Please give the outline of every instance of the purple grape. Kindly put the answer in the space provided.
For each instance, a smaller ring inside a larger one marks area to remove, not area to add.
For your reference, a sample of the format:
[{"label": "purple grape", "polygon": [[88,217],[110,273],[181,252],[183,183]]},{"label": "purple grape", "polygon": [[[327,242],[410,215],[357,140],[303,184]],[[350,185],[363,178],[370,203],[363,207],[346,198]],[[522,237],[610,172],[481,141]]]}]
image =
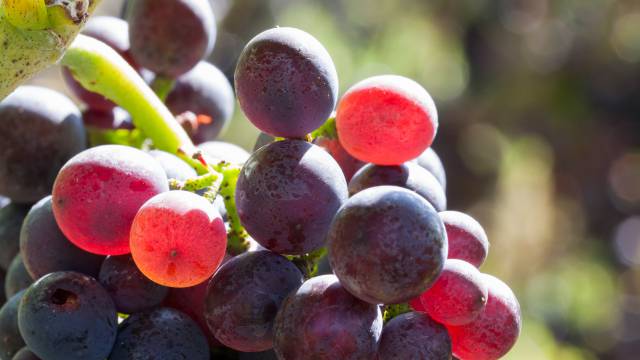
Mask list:
[{"label": "purple grape", "polygon": [[175,78],[189,71],[212,51],[216,35],[216,25],[213,12],[208,1],[198,0],[138,0],[131,3],[128,14],[130,29],[131,52],[136,62],[142,66],[160,75]]},{"label": "purple grape", "polygon": [[9,300],[0,309],[0,359],[11,359],[13,355],[23,347],[26,345],[19,330],[18,323],[18,308],[25,291],[21,291],[9,298]]},{"label": "purple grape", "polygon": [[49,360],[103,360],[108,356],[116,338],[117,314],[111,298],[95,279],[76,272],[56,272],[41,278],[26,291],[19,307],[18,320],[20,331],[28,347],[39,357]]},{"label": "purple grape", "polygon": [[81,118],[79,109],[65,96],[55,91],[44,88],[31,86],[21,86],[0,103],[0,157],[0,193],[19,203],[34,203],[49,194],[58,171],[67,160],[85,148],[86,144],[85,130]]},{"label": "purple grape", "polygon": [[408,301],[420,295],[436,280],[442,269],[447,256],[447,239],[444,225],[431,205],[423,198],[414,192],[396,186],[378,186],[361,191],[348,200],[336,215],[328,235],[329,258],[333,270],[345,288],[355,296],[373,304],[395,304]]},{"label": "purple grape", "polygon": [[271,135],[290,138],[300,138],[322,125],[331,114],[336,104],[338,95],[338,78],[332,59],[324,47],[311,35],[298,29],[285,27],[278,27],[260,33],[247,44],[239,58],[235,73],[235,87],[240,105],[247,118],[260,130]]},{"label": "purple grape", "polygon": [[316,146],[302,140],[283,140],[265,146],[256,151],[245,164],[238,179],[236,201],[240,220],[250,235],[265,248],[281,254],[305,254],[322,246],[331,221],[341,205],[347,198],[347,188],[345,179],[338,165],[328,153]]},{"label": "purple grape", "polygon": [[71,243],[60,230],[53,215],[51,196],[47,196],[33,206],[24,220],[20,236],[20,250],[26,269],[33,279],[37,279],[49,273],[60,271],[76,271],[93,277],[97,276],[104,257],[85,252]]},{"label": "purple grape", "polygon": [[300,360],[305,359],[326,360],[374,359],[382,329],[382,316],[378,306],[364,302],[354,297],[341,286],[337,278],[332,275],[324,275],[307,280],[298,290],[287,297],[276,317],[274,347],[279,360]]},{"label": "purple grape", "polygon": [[332,139],[321,136],[314,141],[315,144],[325,149],[336,161],[339,165],[348,182],[350,181],[356,172],[363,167],[366,163],[355,158],[348,153],[340,143],[338,139]]},{"label": "purple grape", "polygon": [[143,275],[137,267],[129,254],[122,256],[108,256],[104,261],[100,270],[98,280],[109,294],[113,300],[117,311],[126,314],[131,314],[143,311],[158,306],[168,294],[168,288],[157,284],[153,282]]},{"label": "purple grape", "polygon": [[442,162],[437,154],[432,147],[430,147],[420,155],[416,160],[417,164],[432,173],[436,178],[441,185],[444,190],[446,190],[447,181],[446,180],[446,173]]},{"label": "purple grape", "polygon": [[353,177],[349,183],[349,191],[351,196],[367,188],[384,185],[392,185],[402,187],[416,192],[424,198],[438,211],[442,211],[446,210],[446,196],[442,187],[436,178],[427,170],[414,163],[408,162],[404,164],[396,166],[384,166],[368,164],[361,168]]},{"label": "purple grape", "polygon": [[123,129],[130,130],[134,128],[130,115],[123,109],[115,106],[113,109],[107,110],[98,110],[90,108],[83,112],[83,120],[86,127],[90,129],[109,130],[114,130]]},{"label": "purple grape", "polygon": [[232,87],[225,75],[215,65],[202,61],[190,71],[178,78],[173,88],[166,99],[166,104],[175,116],[191,111],[196,116],[194,124],[187,123],[183,125],[195,143],[200,143],[216,139],[225,126],[230,121],[233,114],[235,103],[235,97]]},{"label": "purple grape", "polygon": [[20,291],[29,287],[34,281],[34,280],[28,272],[23,261],[22,257],[19,253],[13,260],[9,268],[5,279],[5,283],[4,292],[7,297],[11,297]]},{"label": "purple grape", "polygon": [[27,348],[25,347],[16,353],[12,360],[40,360],[42,359],[38,357],[32,352]]},{"label": "purple grape", "polygon": [[159,308],[154,310],[135,314],[126,319],[119,327],[118,336],[112,352],[108,359],[113,360],[172,359],[199,360],[209,360],[209,350],[206,338],[193,320],[186,315],[176,310],[168,308]]},{"label": "purple grape", "polygon": [[431,319],[425,314],[417,312],[410,312],[398,316],[394,318],[385,325],[383,329],[376,360],[417,359],[442,360],[447,360],[451,359],[451,340],[445,327]]},{"label": "purple grape", "polygon": [[161,166],[164,170],[168,179],[175,179],[183,181],[188,179],[197,177],[196,171],[188,164],[173,154],[159,150],[152,150],[148,152]]},{"label": "purple grape", "polygon": [[205,314],[209,328],[216,338],[226,346],[239,351],[250,352],[264,351],[273,348],[273,324],[277,312],[286,296],[300,286],[303,282],[303,276],[299,269],[291,262],[282,256],[268,251],[256,251],[245,253],[233,258],[220,268],[209,283],[207,293]]},{"label": "purple grape", "polygon": [[8,269],[12,261],[19,251],[19,243],[20,231],[23,221],[31,206],[26,205],[22,205],[14,203],[10,203],[10,204],[0,209],[0,268],[6,270]]},{"label": "purple grape", "polygon": [[223,160],[235,164],[244,164],[249,159],[250,155],[246,150],[234,144],[221,141],[209,141],[198,145],[198,149],[202,151],[207,156],[211,158],[215,161],[219,161]]},{"label": "purple grape", "polygon": [[6,300],[5,290],[4,292],[6,274],[4,270],[0,268],[0,304],[4,304],[5,303],[7,299]]}]

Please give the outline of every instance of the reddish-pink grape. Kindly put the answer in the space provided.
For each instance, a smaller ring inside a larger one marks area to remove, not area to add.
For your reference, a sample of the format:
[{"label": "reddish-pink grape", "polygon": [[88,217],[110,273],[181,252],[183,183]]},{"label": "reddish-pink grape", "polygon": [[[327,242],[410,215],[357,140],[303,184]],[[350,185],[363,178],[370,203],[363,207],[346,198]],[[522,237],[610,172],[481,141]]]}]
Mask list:
[{"label": "reddish-pink grape", "polygon": [[58,225],[67,238],[77,246],[89,252],[105,255],[121,255],[129,252],[129,234],[134,217],[142,205],[149,199],[155,195],[169,190],[164,169],[149,155],[134,148],[116,145],[104,145],[89,149],[77,155],[64,165],[55,181],[53,192],[53,210]]},{"label": "reddish-pink grape", "polygon": [[480,224],[470,216],[461,212],[455,211],[444,211],[439,214],[446,228],[449,242],[449,248],[448,259],[458,259],[463,260],[479,268],[487,257],[489,249],[489,243],[486,233]]},{"label": "reddish-pink grape", "polygon": [[429,316],[440,323],[448,325],[464,325],[474,320],[485,307],[487,300],[487,286],[478,270],[472,265],[464,261],[455,259],[450,259],[445,262],[444,269],[434,284],[420,296],[421,301]]}]

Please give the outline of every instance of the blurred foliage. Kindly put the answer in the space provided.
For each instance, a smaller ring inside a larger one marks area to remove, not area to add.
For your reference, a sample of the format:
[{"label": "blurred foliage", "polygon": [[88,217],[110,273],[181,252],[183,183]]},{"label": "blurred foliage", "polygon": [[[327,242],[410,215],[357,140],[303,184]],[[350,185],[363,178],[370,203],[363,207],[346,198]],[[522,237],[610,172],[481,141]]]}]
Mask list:
[{"label": "blurred foliage", "polygon": [[[373,74],[392,73],[413,77],[431,93],[439,107],[440,129],[434,147],[443,159],[449,180],[448,193],[450,208],[471,213],[485,226],[491,243],[489,259],[481,270],[505,279],[520,298],[524,316],[522,337],[507,359],[527,360],[632,359],[640,355],[640,3],[636,0],[375,0],[211,0],[217,15],[219,30],[216,47],[211,59],[232,79],[236,59],[247,40],[270,26],[296,26],[311,33],[323,43],[336,63],[342,93],[357,81]],[[251,149],[258,133],[238,108],[223,138]],[[121,1],[105,1],[100,11],[117,15]],[[56,87],[58,74],[51,71],[35,81]]]}]

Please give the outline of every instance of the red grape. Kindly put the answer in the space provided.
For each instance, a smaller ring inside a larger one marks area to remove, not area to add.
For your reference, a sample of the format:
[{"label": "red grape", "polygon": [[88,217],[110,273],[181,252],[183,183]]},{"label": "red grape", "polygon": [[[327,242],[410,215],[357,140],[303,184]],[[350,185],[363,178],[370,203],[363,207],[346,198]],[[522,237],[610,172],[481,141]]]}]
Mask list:
[{"label": "red grape", "polygon": [[184,191],[170,191],[153,197],[141,207],[133,222],[130,239],[132,255],[136,264],[145,275],[158,284],[171,287],[187,287],[194,286],[208,279],[220,265],[225,254],[227,239],[224,223],[216,208],[203,197]]},{"label": "red grape", "polygon": [[420,297],[416,297],[408,302],[410,307],[415,311],[418,312],[426,312],[426,310],[423,305],[421,300]]},{"label": "red grape", "polygon": [[486,233],[480,224],[470,216],[460,212],[454,211],[444,211],[439,214],[446,228],[449,244],[448,259],[458,259],[463,260],[479,268],[487,257],[489,248],[489,244]]},{"label": "red grape", "polygon": [[404,77],[392,75],[386,75],[368,78],[356,84],[347,91],[338,105],[336,123],[340,142],[351,155],[360,160],[380,165],[398,165],[417,157],[431,145],[437,132],[438,122],[437,113],[433,100],[424,88],[414,81]]},{"label": "red grape", "polygon": [[470,323],[465,325],[447,327],[451,337],[454,355],[462,360],[495,360],[505,355],[515,343],[521,331],[521,314],[519,304],[514,294],[508,286],[500,280],[490,275],[482,274],[482,278],[488,288],[488,300],[484,309],[476,319]]},{"label": "red grape", "polygon": [[137,149],[116,145],[105,145],[89,149],[77,155],[64,165],[55,181],[53,192],[53,209],[56,220],[65,236],[77,246],[89,252],[105,255],[120,255],[129,253],[129,236],[131,224],[138,210],[143,203],[155,195],[168,190],[167,180],[163,169],[151,156]]},{"label": "red grape", "polygon": [[480,313],[486,304],[487,300],[487,286],[484,282],[479,271],[472,265],[461,260],[450,259],[445,262],[444,269],[436,281],[420,298],[424,307],[431,318],[441,323],[449,325],[464,325],[474,320]]},{"label": "red grape", "polygon": [[323,148],[336,160],[346,178],[347,182],[351,180],[355,173],[366,164],[366,163],[359,160],[350,155],[341,145],[338,139],[333,139],[321,136],[315,139],[314,143]]}]

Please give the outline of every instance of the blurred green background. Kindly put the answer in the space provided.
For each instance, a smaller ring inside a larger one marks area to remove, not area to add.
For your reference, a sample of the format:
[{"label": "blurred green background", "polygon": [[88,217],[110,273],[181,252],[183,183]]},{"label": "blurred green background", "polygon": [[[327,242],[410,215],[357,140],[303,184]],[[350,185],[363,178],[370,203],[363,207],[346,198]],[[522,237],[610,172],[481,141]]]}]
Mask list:
[{"label": "blurred green background", "polygon": [[[442,158],[447,169],[449,208],[468,212],[484,225],[491,243],[490,257],[482,270],[504,279],[515,291],[523,307],[524,325],[521,338],[507,359],[640,359],[640,2],[605,0],[437,0],[329,0],[311,1],[277,0],[212,0],[219,25],[216,48],[210,60],[231,77],[237,57],[247,41],[261,31],[277,25],[300,27],[319,39],[333,57],[340,79],[341,91],[367,76],[388,73],[404,75],[419,81],[437,101],[441,126],[434,147]],[[251,149],[258,133],[237,107],[233,121],[222,138]],[[52,69],[33,82],[60,88],[59,69]],[[119,14],[121,1],[105,0],[98,12],[102,14]]]}]

